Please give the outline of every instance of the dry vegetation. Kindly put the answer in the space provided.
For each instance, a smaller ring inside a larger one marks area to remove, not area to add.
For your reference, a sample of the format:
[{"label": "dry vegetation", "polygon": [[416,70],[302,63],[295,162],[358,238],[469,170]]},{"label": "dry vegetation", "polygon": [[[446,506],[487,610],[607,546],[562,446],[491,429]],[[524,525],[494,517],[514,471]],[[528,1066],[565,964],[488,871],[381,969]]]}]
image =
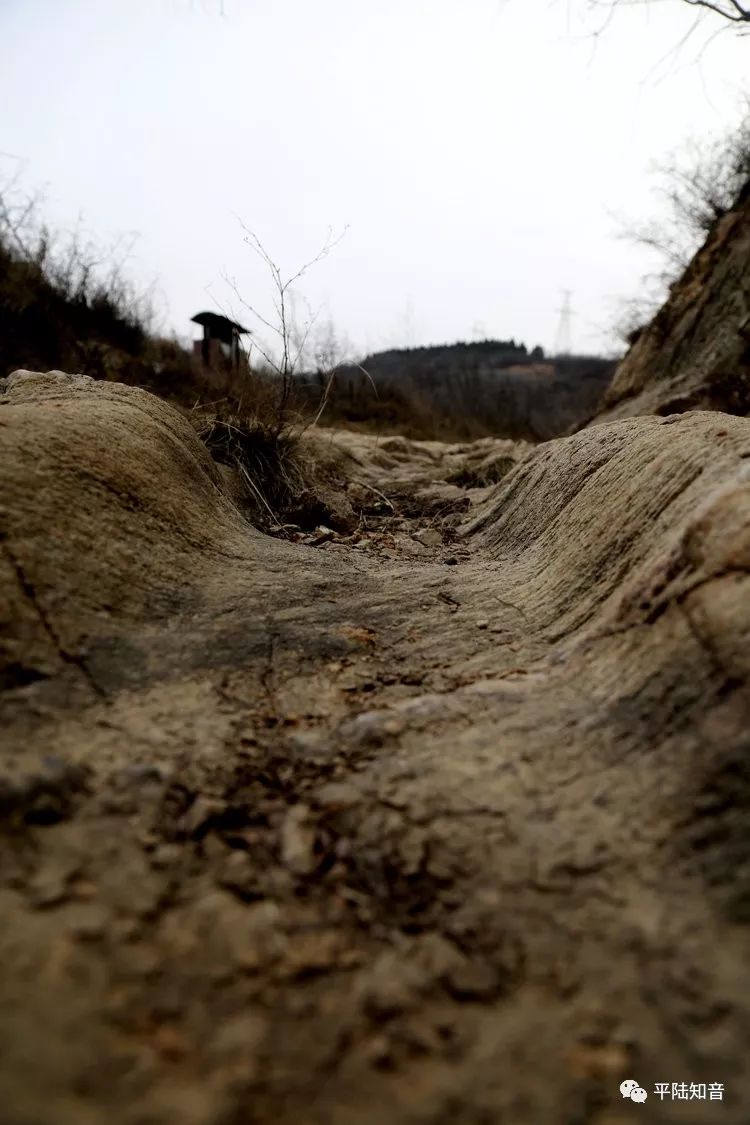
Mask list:
[{"label": "dry vegetation", "polygon": [[638,296],[624,303],[617,331],[625,342],[632,344],[668,298],[671,288],[685,272],[693,258],[717,223],[740,203],[750,184],[750,99],[745,98],[737,125],[725,134],[707,142],[689,141],[671,153],[654,167],[656,193],[661,203],[659,216],[639,223],[624,223],[622,237],[644,248],[652,254],[654,267],[640,282]]},{"label": "dry vegetation", "polygon": [[318,254],[287,278],[251,230],[245,239],[268,267],[277,320],[268,320],[243,300],[243,308],[255,319],[250,354],[237,371],[225,366],[204,367],[176,340],[158,336],[150,294],[141,294],[127,276],[128,243],[121,240],[111,247],[100,246],[79,227],[65,235],[54,234],[43,221],[40,197],[27,197],[13,181],[0,187],[0,378],[15,369],[76,371],[94,378],[143,387],[185,412],[217,461],[235,471],[242,488],[241,500],[254,523],[276,529],[290,521],[304,528],[322,520],[336,527],[346,523],[352,513],[332,510],[325,499],[338,468],[314,441],[298,439],[316,426],[333,426],[426,439],[462,441],[491,435],[541,440],[565,432],[593,411],[611,377],[612,365],[606,361],[566,357],[550,365],[538,348],[532,353],[514,342],[485,341],[477,344],[381,353],[359,363],[343,362],[333,325],[323,326],[314,338],[315,316],[299,324],[295,315],[293,285],[339,241],[330,236]]}]

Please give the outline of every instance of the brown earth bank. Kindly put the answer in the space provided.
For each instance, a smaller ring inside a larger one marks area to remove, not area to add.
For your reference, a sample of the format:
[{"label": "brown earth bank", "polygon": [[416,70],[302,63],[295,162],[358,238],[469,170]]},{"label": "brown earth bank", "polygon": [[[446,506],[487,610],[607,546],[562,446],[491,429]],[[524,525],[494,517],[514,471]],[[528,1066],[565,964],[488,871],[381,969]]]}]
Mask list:
[{"label": "brown earth bank", "polygon": [[596,414],[596,422],[638,415],[679,413],[688,410],[719,410],[745,416],[750,415],[750,183],[746,184],[734,207],[718,220],[684,274],[671,286],[669,298],[650,324],[644,328],[620,364]]},{"label": "brown earth bank", "polygon": [[[15,374],[0,387],[0,730],[0,1104],[5,1125],[496,1125],[606,1125],[750,1121],[747,1045],[750,1040],[750,767],[750,420],[705,411],[616,421],[531,449],[489,440],[475,447],[320,434],[341,460],[341,491],[359,517],[355,530],[262,534],[244,519],[230,473],[214,464],[184,417],[145,392],[68,375]],[[657,1098],[655,1082],[724,1083],[723,1103]],[[620,1098],[621,1080],[634,1077],[650,1094],[641,1106]]]}]

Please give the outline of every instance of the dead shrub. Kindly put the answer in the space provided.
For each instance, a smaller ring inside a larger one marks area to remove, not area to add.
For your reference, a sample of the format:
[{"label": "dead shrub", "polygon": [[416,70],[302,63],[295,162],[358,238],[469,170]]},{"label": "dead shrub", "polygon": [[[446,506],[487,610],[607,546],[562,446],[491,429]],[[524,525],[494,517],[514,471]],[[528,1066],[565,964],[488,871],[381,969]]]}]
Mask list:
[{"label": "dead shrub", "polygon": [[256,398],[251,409],[240,410],[223,406],[210,411],[201,408],[192,415],[199,435],[216,461],[235,473],[243,491],[246,515],[256,527],[277,532],[288,525],[310,530],[322,524],[340,531],[349,531],[357,522],[346,494],[342,455],[306,435],[303,422],[288,417],[283,429],[279,431],[275,400],[271,399],[264,417]]}]

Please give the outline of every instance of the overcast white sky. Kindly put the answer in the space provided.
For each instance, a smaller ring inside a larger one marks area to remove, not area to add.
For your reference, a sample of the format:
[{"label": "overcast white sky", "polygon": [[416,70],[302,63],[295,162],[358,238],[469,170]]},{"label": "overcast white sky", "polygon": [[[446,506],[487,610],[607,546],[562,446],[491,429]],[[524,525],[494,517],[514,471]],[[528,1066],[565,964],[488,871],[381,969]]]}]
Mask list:
[{"label": "overcast white sky", "polygon": [[257,232],[287,271],[316,252],[329,229],[349,228],[343,242],[306,279],[303,292],[361,351],[490,335],[553,346],[563,288],[573,289],[573,343],[579,351],[608,347],[615,299],[632,294],[650,264],[643,252],[618,239],[616,214],[637,218],[655,211],[648,166],[684,139],[721,133],[736,119],[739,94],[750,75],[750,40],[722,33],[697,59],[709,33],[721,25],[710,18],[679,54],[658,65],[689,29],[695,14],[678,0],[622,10],[594,50],[585,0],[223,0],[193,0],[0,0],[0,149],[6,174],[20,158],[28,187],[46,186],[50,219],[69,224],[81,211],[89,228],[104,238],[129,229],[140,233],[133,269],[140,279],[158,276],[169,328],[190,335],[189,317],[200,309],[221,306],[243,318],[242,309],[221,276],[231,275],[248,301],[269,309],[269,278],[243,242],[237,215]]}]

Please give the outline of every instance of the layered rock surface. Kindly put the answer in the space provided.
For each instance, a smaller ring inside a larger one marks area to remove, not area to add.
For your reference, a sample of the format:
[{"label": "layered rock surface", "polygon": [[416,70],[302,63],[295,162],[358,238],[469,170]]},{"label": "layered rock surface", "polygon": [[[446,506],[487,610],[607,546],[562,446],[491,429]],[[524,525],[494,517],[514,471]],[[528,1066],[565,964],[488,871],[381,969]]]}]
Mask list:
[{"label": "layered rock surface", "polygon": [[[452,508],[404,507],[402,515],[441,531],[424,557],[332,539],[313,547],[261,535],[241,517],[219,472],[185,420],[145,392],[68,376],[11,376],[0,399],[1,559],[0,828],[0,1103],[8,1125],[314,1123],[318,1125],[533,1123],[705,1122],[712,1107],[698,1100],[622,1102],[620,1080],[724,1083],[723,1121],[748,1120],[750,806],[750,420],[705,412],[617,421],[529,450],[359,443],[356,480],[396,506],[399,496],[463,488],[467,501]],[[476,471],[502,457],[495,485]]]},{"label": "layered rock surface", "polygon": [[620,365],[596,415],[596,422],[639,415],[666,414],[699,409],[721,410],[745,416],[750,414],[750,183],[734,207],[718,221],[683,276],[672,286],[668,301],[641,334]]}]

